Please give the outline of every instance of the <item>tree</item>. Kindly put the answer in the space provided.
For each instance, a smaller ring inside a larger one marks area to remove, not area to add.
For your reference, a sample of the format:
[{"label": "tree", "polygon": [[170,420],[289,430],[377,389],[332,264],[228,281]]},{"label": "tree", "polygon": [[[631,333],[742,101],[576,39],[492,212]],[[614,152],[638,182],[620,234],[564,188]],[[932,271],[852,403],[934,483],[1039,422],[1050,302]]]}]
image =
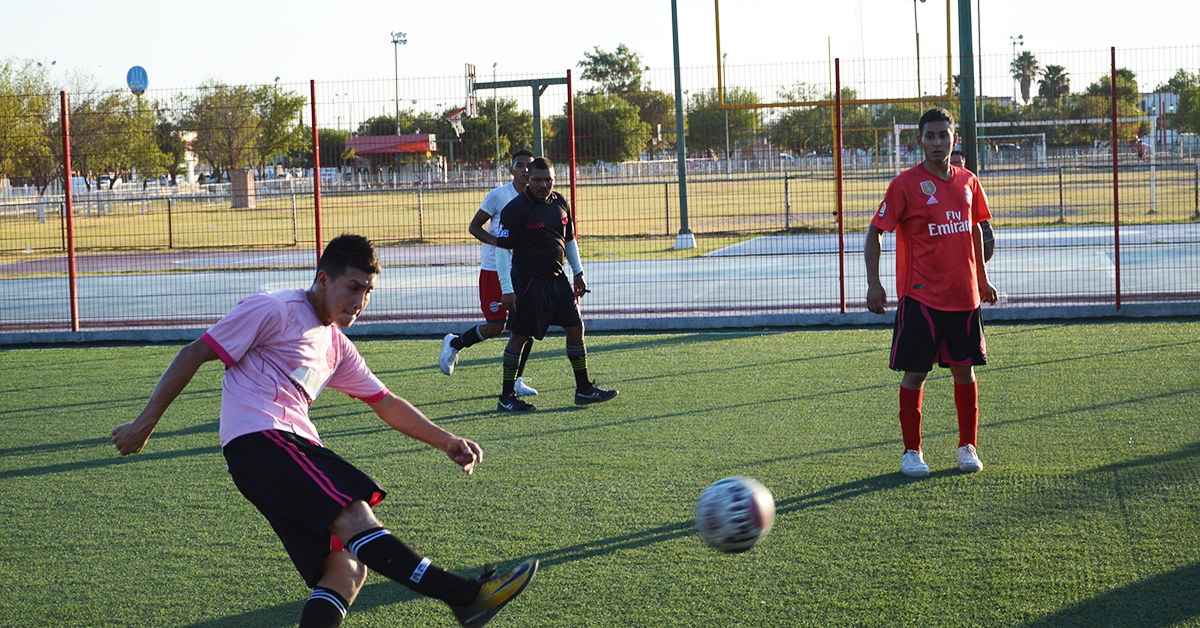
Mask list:
[{"label": "tree", "polygon": [[1039,84],[1038,95],[1046,100],[1048,107],[1054,108],[1060,98],[1070,93],[1070,78],[1064,67],[1057,65],[1048,65],[1042,71],[1042,78]]},{"label": "tree", "polygon": [[0,66],[0,178],[17,177],[31,177],[43,191],[50,177],[60,167],[52,157],[55,153],[54,140],[59,137],[57,103],[46,77],[46,70],[34,61],[6,59]]},{"label": "tree", "polygon": [[1158,90],[1178,95],[1178,104],[1175,112],[1167,114],[1168,122],[1172,127],[1181,132],[1195,132],[1200,131],[1200,73],[1192,73],[1181,69],[1166,83],[1159,86]]},{"label": "tree", "polygon": [[[1116,73],[1116,91],[1118,100],[1136,103],[1139,98],[1138,86],[1134,72],[1125,68],[1117,68]],[[1104,75],[1096,82],[1089,85],[1085,90],[1085,94],[1091,96],[1110,97],[1112,84],[1110,76]]]},{"label": "tree", "polygon": [[[830,106],[788,108],[771,126],[770,138],[772,145],[800,154],[816,151],[832,150],[834,146],[833,123]],[[875,139],[874,126],[891,126],[893,118],[898,122],[916,121],[920,115],[915,106],[897,105],[906,108],[896,118],[898,110],[890,111],[885,123],[873,120],[869,107],[859,106],[843,106],[843,147],[873,147]],[[798,83],[789,90],[781,90],[777,97],[782,101],[796,102],[826,100],[833,100],[832,94],[821,92],[818,86]],[[854,100],[858,98],[856,91],[848,87],[842,87],[842,101]]]},{"label": "tree", "polygon": [[188,108],[182,122],[183,130],[196,134],[191,146],[196,155],[211,165],[215,175],[219,177],[222,172],[251,165],[258,160],[258,142],[262,123],[254,90],[244,86],[230,86],[213,80],[202,85],[197,94],[188,99]]},{"label": "tree", "polygon": [[257,144],[257,161],[262,165],[272,162],[279,156],[285,155],[293,149],[302,147],[309,139],[302,135],[299,115],[308,100],[305,96],[289,91],[280,91],[277,86],[263,86],[255,90],[256,114],[260,121],[260,132]]},{"label": "tree", "polygon": [[1022,100],[1027,104],[1030,100],[1030,89],[1033,80],[1038,74],[1041,68],[1040,64],[1031,52],[1025,51],[1011,62],[1010,67],[1012,75],[1020,84]]},{"label": "tree", "polygon": [[177,184],[179,175],[184,171],[188,149],[188,144],[184,138],[177,115],[171,110],[162,107],[158,112],[158,117],[155,126],[155,141],[160,151],[167,157],[165,172],[170,176],[172,184]]},{"label": "tree", "polygon": [[639,119],[648,126],[651,134],[650,140],[643,151],[666,150],[674,150],[675,112],[675,99],[673,95],[664,92],[647,89],[643,91],[627,92],[619,96],[639,109]]},{"label": "tree", "polygon": [[578,63],[583,70],[581,74],[583,79],[593,81],[599,84],[601,93],[620,94],[642,91],[642,73],[650,68],[642,65],[641,54],[632,51],[623,44],[619,44],[614,52],[607,52],[595,45],[593,52],[584,52],[584,59]]},{"label": "tree", "polygon": [[[637,108],[618,96],[607,94],[585,94],[575,97],[576,160],[581,163],[618,162],[636,159],[650,139],[650,126],[640,120]],[[564,161],[568,158],[568,140],[567,119],[564,106],[564,115],[554,117],[550,122],[552,136],[548,150],[553,160]]]},{"label": "tree", "polygon": [[[718,89],[712,88],[693,94],[687,106],[688,146],[689,151],[709,151],[724,152],[726,148],[726,118],[728,121],[728,130],[730,149],[749,143],[762,129],[763,118],[761,109],[721,109]],[[738,87],[726,87],[725,105],[747,105],[760,103],[759,97],[751,90]]]},{"label": "tree", "polygon": [[[109,144],[111,151],[107,169],[128,181],[135,172],[145,180],[168,173],[170,158],[158,146],[156,133],[157,109],[154,103],[146,104],[141,98],[121,91],[113,95],[118,114],[113,120],[113,127],[116,135]],[[110,179],[110,188],[115,185],[117,178]]]},{"label": "tree", "polygon": [[[1076,99],[1072,117],[1083,118],[1108,118],[1111,114],[1111,96],[1113,89],[1113,83],[1109,75],[1105,75],[1085,89],[1084,97]],[[1117,116],[1122,117],[1138,116],[1143,114],[1138,105],[1139,95],[1135,74],[1130,70],[1118,67],[1116,74]],[[1138,124],[1121,123],[1118,130],[1118,137],[1124,139],[1141,134],[1142,130]],[[1091,137],[1098,138],[1110,137],[1111,131],[1105,123],[1096,125],[1086,125],[1086,131]]]}]

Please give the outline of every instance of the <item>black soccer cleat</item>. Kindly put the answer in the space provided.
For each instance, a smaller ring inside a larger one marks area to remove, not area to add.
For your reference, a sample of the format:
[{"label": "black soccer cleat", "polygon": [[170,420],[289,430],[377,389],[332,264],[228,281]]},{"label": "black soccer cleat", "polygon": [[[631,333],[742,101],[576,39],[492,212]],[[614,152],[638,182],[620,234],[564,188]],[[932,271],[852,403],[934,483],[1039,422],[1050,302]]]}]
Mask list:
[{"label": "black soccer cleat", "polygon": [[508,411],[523,412],[534,411],[537,409],[535,405],[529,403],[519,398],[514,394],[503,395],[499,398],[497,406],[497,411]]},{"label": "black soccer cleat", "polygon": [[607,390],[601,389],[595,386],[595,382],[591,382],[588,389],[584,391],[576,391],[575,396],[575,405],[586,405],[605,402],[614,398],[620,393],[616,390]]},{"label": "black soccer cleat", "polygon": [[450,607],[462,628],[481,628],[486,624],[502,609],[525,589],[536,573],[539,563],[538,559],[529,559],[520,564],[517,568],[506,574],[498,576],[493,569],[475,579],[482,585],[476,598],[471,604],[461,607]]}]

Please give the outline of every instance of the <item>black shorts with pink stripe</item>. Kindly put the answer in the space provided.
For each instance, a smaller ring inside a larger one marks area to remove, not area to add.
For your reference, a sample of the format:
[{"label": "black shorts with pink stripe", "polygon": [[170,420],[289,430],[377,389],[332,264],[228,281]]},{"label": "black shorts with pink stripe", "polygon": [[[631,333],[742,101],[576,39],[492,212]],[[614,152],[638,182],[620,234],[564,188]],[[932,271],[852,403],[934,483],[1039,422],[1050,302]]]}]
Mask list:
[{"label": "black shorts with pink stripe", "polygon": [[889,367],[897,371],[930,372],[935,363],[944,368],[954,365],[961,366],[979,366],[987,363],[981,308],[970,311],[945,311],[930,307],[910,297],[902,297],[898,302]]},{"label": "black shorts with pink stripe", "polygon": [[322,565],[333,549],[341,547],[341,542],[326,529],[352,500],[363,500],[373,507],[387,495],[374,480],[330,450],[290,432],[269,430],[236,437],[223,448],[229,471],[237,488],[267,519],[299,572],[310,588],[320,580]]}]

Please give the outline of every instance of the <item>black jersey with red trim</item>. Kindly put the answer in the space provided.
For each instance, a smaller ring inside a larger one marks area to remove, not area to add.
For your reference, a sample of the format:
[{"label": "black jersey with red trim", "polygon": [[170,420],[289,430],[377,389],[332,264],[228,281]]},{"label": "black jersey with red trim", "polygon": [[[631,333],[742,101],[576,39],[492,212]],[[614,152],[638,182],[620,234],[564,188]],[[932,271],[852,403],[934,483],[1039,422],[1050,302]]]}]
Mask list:
[{"label": "black jersey with red trim", "polygon": [[569,203],[559,194],[553,191],[546,200],[542,201],[531,195],[528,186],[524,192],[507,204],[500,214],[500,226],[496,246],[513,251],[512,271],[514,275],[552,278],[562,275],[566,243],[574,239],[573,225],[571,221]]}]

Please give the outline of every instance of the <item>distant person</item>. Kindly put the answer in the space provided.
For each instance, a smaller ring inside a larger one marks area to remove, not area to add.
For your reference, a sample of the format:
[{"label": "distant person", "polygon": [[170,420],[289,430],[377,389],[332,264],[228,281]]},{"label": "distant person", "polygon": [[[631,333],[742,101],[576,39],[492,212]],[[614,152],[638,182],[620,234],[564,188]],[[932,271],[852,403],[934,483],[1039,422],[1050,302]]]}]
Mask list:
[{"label": "distant person", "polygon": [[[469,233],[481,242],[481,268],[479,276],[479,289],[480,303],[485,322],[470,329],[460,335],[448,334],[444,337],[439,365],[443,373],[451,376],[457,363],[459,351],[501,334],[505,329],[508,313],[501,302],[501,284],[496,270],[495,253],[496,235],[499,231],[500,220],[499,214],[507,204],[523,192],[528,182],[528,166],[535,156],[529,150],[519,150],[514,155],[509,171],[513,181],[492,190],[488,193],[468,226]],[[538,395],[523,375],[533,344],[531,337],[521,350],[521,356],[513,392],[518,396]]]},{"label": "distant person", "polygon": [[[517,398],[514,388],[522,348],[529,337],[541,340],[551,324],[563,327],[566,337],[566,352],[576,380],[575,404],[583,405],[605,402],[617,396],[619,391],[600,389],[589,379],[582,319],[577,300],[589,291],[584,277],[569,205],[560,194],[553,192],[555,176],[553,167],[544,157],[537,157],[529,165],[529,182],[522,194],[508,204],[501,213],[496,253],[497,268],[502,289],[502,303],[509,312],[510,339],[503,355],[502,391],[497,406],[499,411],[534,411],[537,407]],[[574,275],[573,286],[564,273],[564,259],[569,263]]]},{"label": "distant person", "polygon": [[986,196],[977,178],[970,171],[950,166],[950,153],[956,139],[952,115],[943,108],[933,108],[920,117],[918,143],[924,154],[924,161],[893,179],[869,228],[864,247],[868,282],[867,309],[878,314],[884,314],[887,298],[879,273],[883,231],[896,231],[896,285],[899,293],[889,367],[903,373],[899,394],[899,413],[904,447],[900,471],[911,477],[926,477],[930,472],[921,448],[921,432],[923,383],[935,363],[951,369],[960,438],[955,462],[961,472],[975,472],[983,469],[977,453],[978,391],[973,366],[986,364],[981,302],[995,303],[998,293],[988,279],[984,263],[981,221],[990,218]]},{"label": "distant person", "polygon": [[539,564],[532,558],[501,577],[490,571],[473,580],[435,566],[386,530],[371,509],[387,495],[375,481],[323,445],[308,412],[313,401],[326,386],[366,402],[391,428],[443,451],[468,474],[483,460],[480,445],[439,428],[408,402],[392,393],[371,371],[341,328],[351,326],[367,305],[381,267],[371,242],[359,235],[342,235],[330,241],[319,261],[311,288],[258,293],[242,300],[197,340],[184,347],[167,368],[137,419],[112,429],[112,441],[123,456],[141,451],[168,407],[189,383],[203,363],[219,359],[225,365],[219,434],[228,470],[237,489],[265,516],[312,593],[300,617],[300,628],[339,627],[371,569],[415,591],[447,603],[462,626],[480,627],[527,586]]},{"label": "distant person", "polygon": [[[981,229],[983,233],[984,251],[984,259],[985,263],[991,260],[995,251],[995,236],[989,220],[985,220],[979,223]],[[963,150],[956,148],[951,152],[950,165],[960,168],[965,168]]]}]

